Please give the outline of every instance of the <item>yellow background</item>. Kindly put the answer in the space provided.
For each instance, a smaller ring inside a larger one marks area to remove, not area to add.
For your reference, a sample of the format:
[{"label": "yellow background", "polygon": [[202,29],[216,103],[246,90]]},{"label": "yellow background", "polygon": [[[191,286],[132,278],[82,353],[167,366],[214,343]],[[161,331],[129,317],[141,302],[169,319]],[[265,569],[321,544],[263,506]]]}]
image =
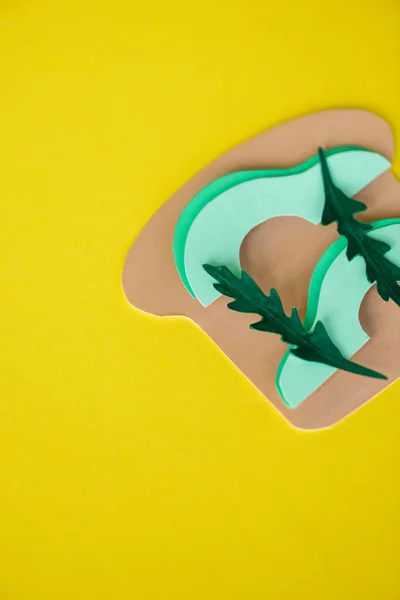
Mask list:
[{"label": "yellow background", "polygon": [[[0,600],[265,600],[330,599],[396,600],[400,598],[399,550],[400,518],[400,422],[399,383],[336,428],[310,435],[292,430],[195,326],[181,319],[161,320],[134,311],[124,299],[119,278],[130,243],[158,207],[187,179],[219,154],[260,131],[290,117],[328,107],[364,107],[381,114],[400,132],[400,5],[398,0],[355,0],[283,2],[268,0],[137,1],[75,0],[2,0],[0,7],[0,188],[1,360],[0,389]],[[398,153],[394,169],[400,175]]]}]

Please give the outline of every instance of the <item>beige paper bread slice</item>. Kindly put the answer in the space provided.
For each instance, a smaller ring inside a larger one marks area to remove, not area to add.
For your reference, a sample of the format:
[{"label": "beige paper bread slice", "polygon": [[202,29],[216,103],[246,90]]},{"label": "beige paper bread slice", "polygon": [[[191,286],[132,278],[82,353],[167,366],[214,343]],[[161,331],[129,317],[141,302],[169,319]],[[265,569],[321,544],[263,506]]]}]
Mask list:
[{"label": "beige paper bread slice", "polygon": [[[163,205],[141,232],[128,253],[123,272],[123,287],[128,301],[140,310],[157,316],[181,315],[190,319],[203,329],[242,372],[293,426],[303,429],[317,429],[331,426],[361,406],[400,376],[400,309],[392,302],[384,303],[372,288],[365,298],[360,311],[360,320],[371,339],[354,357],[355,361],[386,374],[389,381],[376,380],[338,371],[295,410],[287,408],[279,397],[275,385],[276,370],[287,348],[278,336],[249,330],[248,326],[255,316],[236,313],[225,308],[228,300],[222,297],[206,308],[190,296],[181,281],[175,266],[172,248],[175,225],[183,208],[199,190],[216,178],[233,171],[252,169],[285,168],[296,165],[315,155],[318,147],[359,146],[374,150],[392,161],[394,150],[393,135],[387,123],[376,115],[362,110],[329,110],[299,118],[273,128],[236,147],[213,162],[189,181]],[[273,286],[278,289],[287,311],[295,304],[303,318],[305,313],[309,283],[312,272],[321,255],[338,236],[334,225],[327,227],[315,226],[301,219],[285,217],[268,221],[253,229],[244,240],[241,249],[241,266],[251,274],[266,292]],[[367,221],[400,216],[400,189],[398,181],[389,169],[356,196],[368,205],[368,211],[362,215]]]}]

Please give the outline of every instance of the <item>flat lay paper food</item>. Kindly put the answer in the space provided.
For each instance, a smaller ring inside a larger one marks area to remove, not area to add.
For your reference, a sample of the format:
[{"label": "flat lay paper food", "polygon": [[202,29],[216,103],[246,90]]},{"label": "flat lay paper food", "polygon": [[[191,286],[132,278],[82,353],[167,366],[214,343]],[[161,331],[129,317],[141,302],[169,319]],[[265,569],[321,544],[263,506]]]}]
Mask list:
[{"label": "flat lay paper food", "polygon": [[[331,245],[339,236],[333,227],[322,226],[325,214],[324,166],[318,158],[318,146],[328,147],[327,160],[337,185],[342,185],[349,196],[370,199],[365,217],[376,222],[386,218],[391,226],[371,234],[371,238],[393,234],[399,214],[398,195],[399,184],[390,169],[393,152],[393,135],[387,122],[364,110],[335,110],[311,114],[268,130],[222,156],[188,182],[157,212],[134,243],[124,266],[123,283],[128,300],[137,308],[156,315],[184,315],[197,322],[289,422],[302,429],[316,429],[332,425],[364,404],[399,376],[397,354],[400,330],[393,320],[400,324],[400,313],[385,305],[386,322],[368,343],[368,329],[375,329],[383,309],[373,294],[369,299],[363,297],[371,286],[366,277],[362,259],[358,257],[351,263],[335,261],[337,277],[329,277],[329,268],[320,266],[318,261],[324,252],[323,262],[327,263]],[[264,291],[275,287],[289,313],[293,306],[312,323],[311,312],[324,313],[328,319],[330,339],[337,339],[347,358],[384,375],[388,379],[360,378],[319,363],[308,364],[292,355],[286,358],[284,345],[273,335],[262,336],[251,331],[226,309],[226,304],[203,265],[208,263],[236,270],[241,266],[252,276],[256,276]],[[374,310],[369,316],[370,322],[358,322],[358,313],[365,301],[373,302]],[[290,221],[290,235],[286,235],[284,245],[277,245],[285,220]],[[317,274],[323,269],[328,272],[323,287],[315,284],[314,268]],[[314,246],[308,242],[312,225],[316,229]],[[338,300],[339,294],[348,291],[341,307]],[[297,295],[291,293],[294,278],[298,287]],[[301,219],[312,223],[305,229],[300,226]],[[309,280],[314,282],[308,297]],[[356,202],[358,211],[365,206]]]},{"label": "flat lay paper food", "polygon": [[[295,305],[303,325],[320,318],[330,334],[329,301],[307,308],[312,272],[330,247],[368,289],[358,314],[364,346],[351,359],[388,377],[387,382],[344,372],[329,379],[329,400],[309,430],[312,400],[306,398],[296,409],[286,406],[276,386],[277,369],[290,347],[278,335],[248,329],[258,316],[228,310],[229,298],[221,295],[206,307],[189,293],[175,264],[174,235],[183,208],[203,188],[233,172],[292,169],[323,152],[355,145],[380,155],[389,166],[355,197],[369,208],[352,216],[365,223],[390,219],[398,214],[400,97],[398,0],[338,0],[334,3],[224,0],[197,3],[85,0],[14,0],[0,5],[1,252],[0,437],[0,600],[355,600],[399,600],[399,505],[400,385],[396,378],[398,305],[383,300],[368,281],[363,257],[346,258],[347,238],[339,236],[337,220],[326,226],[298,217],[275,217],[252,228],[240,246],[240,266],[269,294],[272,287],[278,290],[287,316]],[[363,119],[352,117],[305,127],[309,116],[333,111],[362,111]],[[154,244],[144,242],[152,226],[159,228],[156,264]],[[276,137],[290,123],[297,128],[281,146]],[[341,285],[337,298],[338,310],[352,288]],[[329,282],[337,279],[329,253]],[[323,183],[320,171],[318,180],[323,214]],[[244,339],[248,355],[238,364]],[[140,261],[136,250],[143,244],[146,250]],[[332,167],[335,185],[344,183]],[[386,244],[395,247],[386,227]]]}]

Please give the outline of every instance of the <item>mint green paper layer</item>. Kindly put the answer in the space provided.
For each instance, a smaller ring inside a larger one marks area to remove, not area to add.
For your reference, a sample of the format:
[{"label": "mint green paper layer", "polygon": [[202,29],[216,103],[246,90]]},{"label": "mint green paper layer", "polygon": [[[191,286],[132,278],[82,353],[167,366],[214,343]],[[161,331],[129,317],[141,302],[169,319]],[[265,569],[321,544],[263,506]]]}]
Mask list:
[{"label": "mint green paper layer", "polygon": [[[306,328],[312,330],[318,320],[322,321],[333,341],[346,358],[351,358],[370,338],[362,328],[359,319],[359,311],[363,298],[371,286],[366,277],[365,261],[359,255],[349,262],[346,256],[347,239],[341,238],[326,251],[316,266],[310,283],[307,313],[304,323]],[[295,408],[299,405],[335,373],[336,369],[323,364],[307,362],[295,356],[288,350],[277,369],[276,386],[285,404],[291,408]],[[392,249],[385,255],[390,261],[400,266],[400,219],[389,219],[372,224],[374,229],[369,236],[387,242]]]},{"label": "mint green paper layer", "polygon": [[[174,242],[174,252],[177,269],[187,289],[206,307],[220,295],[214,288],[212,280],[202,268],[204,263],[228,266],[235,273],[241,272],[239,255],[242,242],[248,233],[259,224],[274,217],[293,216],[303,218],[315,224],[320,223],[324,200],[323,188],[318,155],[293,168],[282,170],[248,171],[233,173],[216,180],[200,191],[184,209],[176,227]],[[381,155],[363,149],[346,147],[327,152],[329,166],[334,180],[351,197],[390,167],[389,161]]]}]

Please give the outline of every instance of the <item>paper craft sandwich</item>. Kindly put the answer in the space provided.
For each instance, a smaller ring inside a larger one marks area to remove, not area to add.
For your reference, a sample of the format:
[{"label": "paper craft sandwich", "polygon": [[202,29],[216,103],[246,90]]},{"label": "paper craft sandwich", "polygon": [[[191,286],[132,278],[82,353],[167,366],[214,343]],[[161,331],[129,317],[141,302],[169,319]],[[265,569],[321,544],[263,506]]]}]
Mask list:
[{"label": "paper craft sandwich", "polygon": [[316,113],[284,124],[260,134],[217,159],[193,178],[162,206],[137,238],[128,255],[123,272],[123,288],[130,303],[145,312],[160,316],[183,315],[197,324],[292,425],[306,430],[331,426],[372,398],[400,376],[400,186],[391,171],[394,138],[385,120],[363,110],[339,110]]}]

